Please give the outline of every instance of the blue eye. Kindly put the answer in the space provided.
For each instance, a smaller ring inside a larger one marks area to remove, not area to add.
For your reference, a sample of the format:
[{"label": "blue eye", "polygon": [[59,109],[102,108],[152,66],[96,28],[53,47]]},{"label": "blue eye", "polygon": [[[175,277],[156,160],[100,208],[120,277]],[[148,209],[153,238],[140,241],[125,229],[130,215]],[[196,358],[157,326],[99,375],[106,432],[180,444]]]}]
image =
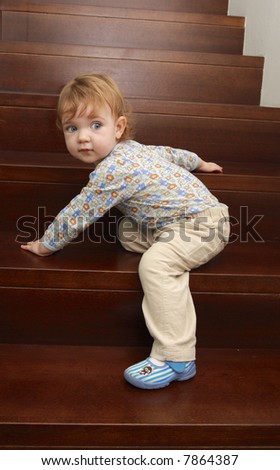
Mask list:
[{"label": "blue eye", "polygon": [[101,123],[99,122],[93,122],[91,125],[92,128],[97,130],[98,129],[101,127]]},{"label": "blue eye", "polygon": [[72,133],[76,131],[77,131],[77,127],[73,125],[70,125],[66,127],[66,131],[70,133]]}]

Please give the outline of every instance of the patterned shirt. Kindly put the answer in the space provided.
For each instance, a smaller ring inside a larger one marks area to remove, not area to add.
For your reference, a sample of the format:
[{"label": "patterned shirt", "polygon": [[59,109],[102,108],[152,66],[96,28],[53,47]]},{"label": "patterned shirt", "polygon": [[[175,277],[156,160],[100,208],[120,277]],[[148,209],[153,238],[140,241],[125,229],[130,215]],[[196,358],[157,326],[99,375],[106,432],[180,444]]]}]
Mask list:
[{"label": "patterned shirt", "polygon": [[191,173],[198,166],[198,157],[195,153],[184,150],[167,147],[143,145],[131,140],[118,143],[107,157],[102,160],[91,173],[88,184],[81,191],[57,216],[54,221],[47,229],[41,241],[49,250],[56,251],[62,248],[90,225],[104,215],[111,207],[116,207],[127,217],[131,217],[139,224],[143,224],[152,228],[159,228],[192,214],[198,213],[210,207],[218,206],[219,202],[198,178]]}]

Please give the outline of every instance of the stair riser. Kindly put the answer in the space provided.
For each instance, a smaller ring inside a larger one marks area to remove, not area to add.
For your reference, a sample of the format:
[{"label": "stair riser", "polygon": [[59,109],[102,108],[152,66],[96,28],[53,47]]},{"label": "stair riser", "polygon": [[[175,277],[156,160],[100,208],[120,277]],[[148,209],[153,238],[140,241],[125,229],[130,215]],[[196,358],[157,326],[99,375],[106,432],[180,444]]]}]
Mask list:
[{"label": "stair riser", "polygon": [[[118,0],[118,8],[128,8],[153,10],[172,11],[193,12],[227,15],[228,1],[226,0],[207,0],[172,0],[172,2],[169,0],[143,0],[140,2],[137,0]],[[60,0],[59,4],[66,4],[98,6],[107,7],[116,7],[116,2],[113,0]],[[19,0],[3,0],[1,3],[3,9],[8,6],[11,8],[16,7],[16,9],[20,9],[22,5],[25,6],[27,2]],[[33,0],[31,4],[42,4],[41,0]],[[57,0],[48,0],[48,4],[58,3]]]},{"label": "stair riser", "polygon": [[153,49],[180,50],[187,51],[232,54],[242,54],[244,34],[243,28],[221,26],[217,25],[197,24],[187,23],[158,21],[124,18],[109,18],[90,16],[48,14],[16,12],[2,12],[2,39],[6,41],[25,41],[64,44],[73,44],[118,47],[123,47],[138,48],[150,48],[152,43]]},{"label": "stair riser", "polygon": [[[166,29],[157,32],[163,42],[158,44],[150,31],[150,23],[141,21],[141,37],[134,36],[134,44],[127,28],[131,21],[110,20],[102,15],[78,41],[95,41],[97,46],[61,45],[56,53],[56,44],[2,43],[0,81],[7,101],[2,102],[0,140],[2,149],[34,152],[25,166],[22,157],[14,154],[14,168],[1,153],[0,188],[3,199],[2,209],[0,283],[0,359],[1,363],[0,398],[1,407],[0,448],[95,449],[279,449],[279,328],[279,235],[277,229],[280,199],[277,171],[280,143],[280,118],[267,111],[255,113],[256,106],[235,106],[259,104],[263,63],[237,55],[244,31],[233,26],[233,41],[230,46],[228,28],[189,25],[185,30],[180,20],[170,27],[169,39],[179,50],[187,39],[190,52],[195,47],[206,52],[219,46],[215,33],[222,45],[220,51],[234,47],[229,55],[188,52],[166,51]],[[50,257],[42,258],[20,249],[19,243],[39,237],[53,216],[77,194],[89,178],[81,167],[74,169],[54,155],[43,160],[42,151],[65,152],[63,138],[55,129],[54,101],[63,84],[77,74],[94,70],[112,75],[122,87],[127,98],[146,98],[149,110],[142,103],[137,109],[137,140],[149,144],[167,145],[193,150],[207,160],[222,161],[226,175],[202,175],[216,196],[230,206],[232,234],[229,246],[208,264],[193,271],[190,276],[198,323],[197,376],[185,385],[179,382],[151,394],[131,387],[123,378],[123,369],[148,355],[152,341],[147,331],[141,309],[142,291],[138,274],[139,255],[124,250],[116,240],[115,232],[117,213],[112,210],[67,248]],[[73,4],[81,16],[78,5],[93,4],[133,8],[170,9],[227,14],[227,0],[110,0],[59,0],[63,5]],[[5,20],[18,18],[15,24],[4,25],[4,34],[13,34],[21,28],[21,39],[41,39],[45,30],[55,40],[78,40],[75,32],[89,21],[69,16],[75,13],[70,7],[65,27],[60,25],[59,37],[45,21],[48,15],[4,14]],[[9,3],[13,11],[26,9],[26,1],[2,0],[0,14]],[[162,49],[158,52],[128,49],[147,39],[148,49],[154,44]],[[115,34],[124,36],[123,49],[104,48],[105,41],[116,46]],[[42,3],[34,0],[41,12],[45,12]],[[97,23],[102,26],[95,37]],[[38,150],[38,164],[33,159]],[[8,107],[17,104],[23,108]]]},{"label": "stair riser", "polygon": [[[31,165],[28,161],[24,164],[25,158],[23,152],[19,151],[10,152],[9,158],[6,158],[5,151],[0,154],[0,159],[3,163],[0,166],[0,181],[7,181],[22,182],[27,181],[36,183],[40,181],[42,183],[59,183],[82,184],[88,179],[90,168],[72,167],[66,165],[73,161],[68,154],[62,154],[25,153],[29,157],[34,155]],[[220,174],[196,173],[196,176],[211,190],[223,190],[244,191],[248,192],[252,191],[275,192],[279,192],[279,184],[280,176],[274,173],[273,169],[278,170],[274,165],[269,175],[259,177],[262,167],[259,167],[260,172],[256,175],[245,174],[240,163],[240,168],[236,168],[235,172],[229,171],[232,163],[217,161],[224,166],[224,173]],[[53,167],[47,165],[51,162],[49,161],[54,161]],[[16,161],[17,156],[20,157],[20,162]],[[62,156],[63,164],[59,165]],[[268,169],[265,163],[263,168]],[[57,157],[56,162],[54,157]]]},{"label": "stair riser", "polygon": [[[168,115],[145,113],[141,114],[135,113],[135,119],[136,139],[145,144],[165,145],[180,148],[186,148],[195,152],[207,159],[218,161],[244,161],[244,155],[247,162],[277,162],[279,157],[280,139],[280,121],[264,121],[260,120],[220,118],[210,117]],[[47,152],[66,152],[63,136],[57,129],[55,125],[56,114],[54,110],[38,108],[8,107],[1,108],[1,116],[5,123],[0,129],[1,149]],[[7,130],[13,126],[18,129],[12,138]],[[51,160],[45,163],[52,164]],[[34,134],[33,128],[37,128]]]},{"label": "stair riser", "polygon": [[[91,71],[107,73],[113,77],[121,86],[124,93],[127,97],[132,97],[155,99],[179,100],[197,102],[243,104],[249,104],[254,105],[259,104],[262,78],[262,69],[258,68],[206,65],[162,62],[139,60],[128,60],[105,58],[81,58],[73,57],[1,53],[1,73],[0,77],[3,82],[3,90],[8,91],[48,93],[58,93],[62,85],[77,75]],[[50,74],[49,70],[56,70],[55,74]]]},{"label": "stair riser", "polygon": [[[17,230],[21,241],[33,239],[42,233],[52,219],[81,190],[82,185],[58,184],[49,184],[19,183],[1,182],[1,190],[9,204],[2,209],[2,230]],[[260,243],[266,240],[275,240],[279,236],[275,230],[275,224],[274,219],[280,205],[280,193],[271,193],[232,191],[212,191],[219,200],[229,206],[230,210],[232,230],[231,241],[247,242],[252,240]]]},{"label": "stair riser", "polygon": [[[77,290],[0,288],[1,307],[0,343],[85,345],[106,346],[151,346],[151,339],[145,326],[141,309],[142,291],[129,292]],[[279,300],[278,295],[260,295],[193,293],[197,313],[198,323],[197,334],[199,347],[244,348],[276,348],[279,343],[280,318],[278,314]],[[44,273],[39,274],[43,279]]]}]

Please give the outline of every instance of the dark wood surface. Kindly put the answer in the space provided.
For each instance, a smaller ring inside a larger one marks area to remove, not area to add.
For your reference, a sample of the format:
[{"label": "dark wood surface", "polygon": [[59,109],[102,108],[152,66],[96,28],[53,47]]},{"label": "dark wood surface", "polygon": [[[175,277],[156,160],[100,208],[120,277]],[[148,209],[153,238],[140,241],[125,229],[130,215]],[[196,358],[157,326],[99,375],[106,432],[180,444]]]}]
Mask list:
[{"label": "dark wood surface", "polygon": [[[99,49],[98,55],[89,57],[64,55],[64,51],[67,46],[61,45],[54,54],[41,54],[37,43],[26,43],[16,42],[12,43],[2,42],[0,46],[0,58],[2,66],[0,73],[4,91],[14,91],[44,93],[58,93],[63,85],[74,76],[91,71],[106,73],[112,76],[120,85],[126,97],[132,97],[215,103],[246,104],[254,105],[259,104],[262,78],[262,61],[257,65],[245,65],[247,59],[243,57],[244,67],[240,67],[240,61],[234,65],[235,55],[230,56],[231,65],[221,65],[221,54],[211,56],[210,64],[206,54],[192,53],[192,57],[187,58],[182,62],[160,61],[156,59],[135,56],[135,52],[129,52],[128,57],[122,58],[115,47],[105,51]],[[50,74],[48,70],[56,70],[56,74]]]},{"label": "dark wood surface", "polygon": [[[62,15],[62,21],[68,19],[69,15],[76,17],[82,16],[104,18],[108,17],[111,18],[132,19],[136,21],[141,20],[148,20],[157,22],[164,21],[168,23],[174,22],[181,23],[187,23],[204,24],[209,25],[213,24],[236,27],[243,29],[245,24],[245,17],[210,14],[206,14],[202,11],[194,13],[195,12],[168,10],[168,11],[161,8],[153,9],[149,5],[149,8],[143,8],[143,5],[139,3],[137,8],[131,8],[128,4],[127,7],[120,7],[120,2],[116,3],[111,6],[101,5],[94,5],[94,3],[90,5],[80,4],[77,9],[77,5],[66,4],[62,2],[49,3],[23,2],[20,1],[15,5],[8,6],[5,1],[1,3],[1,9],[4,14],[9,13],[11,16],[24,13],[28,16],[34,14]],[[37,28],[32,25],[32,30]],[[77,28],[78,34],[81,28]],[[52,16],[49,21],[52,22]],[[172,7],[172,2],[169,3]],[[78,44],[77,40],[75,43]]]},{"label": "dark wood surface", "polygon": [[2,38],[6,41],[34,41],[47,43],[88,45],[139,48],[156,49],[212,52],[232,54],[242,54],[244,34],[243,19],[222,16],[212,17],[205,15],[150,11],[145,14],[140,10],[123,10],[116,8],[95,8],[87,13],[83,14],[83,10],[74,8],[64,5],[63,12],[48,8],[42,5],[43,13],[11,12],[2,11]]},{"label": "dark wood surface", "polygon": [[[85,184],[93,168],[89,165],[79,162],[66,153],[46,152],[32,152],[16,150],[0,150],[0,181],[25,181],[63,183],[71,184],[76,183],[81,185]],[[234,190],[278,192],[279,186],[280,171],[278,163],[262,162],[254,161],[253,164],[248,161],[223,161],[220,159],[216,159],[224,169],[223,174],[208,174],[196,172],[195,175],[211,190]]]},{"label": "dark wood surface", "polygon": [[197,366],[199,374],[189,382],[175,383],[163,390],[149,392],[136,389],[123,381],[122,372],[130,364],[143,359],[147,353],[147,348],[71,347],[67,346],[1,345],[0,350],[1,368],[5,373],[0,383],[1,422],[0,429],[1,447],[33,446],[87,448],[190,448],[271,448],[279,446],[279,376],[280,356],[277,350],[257,350],[205,349],[198,350]]},{"label": "dark wood surface", "polygon": [[[210,14],[218,14],[225,15],[227,14],[228,2],[227,0],[174,0],[142,0],[140,4],[138,0],[112,0],[59,0],[59,4],[67,4],[67,8],[71,5],[78,5],[79,9],[84,7],[86,5],[90,7],[94,6],[109,7],[116,7],[116,5],[120,8],[131,8],[138,9],[140,8],[154,10],[190,12],[194,12]],[[24,0],[2,0],[0,8],[5,9],[24,10],[29,3]],[[40,6],[42,0],[32,0],[32,4]],[[56,6],[58,0],[48,0],[47,4],[53,4]]]},{"label": "dark wood surface", "polygon": [[[254,173],[258,168],[258,163],[263,163],[264,170],[260,169],[259,177],[267,174],[266,165],[278,165],[280,142],[280,118],[276,119],[257,118],[239,117],[206,116],[192,115],[191,111],[186,111],[186,115],[177,115],[175,109],[172,114],[145,112],[135,112],[135,139],[143,143],[154,145],[167,145],[179,148],[186,148],[195,152],[206,160],[223,162],[226,169],[229,162],[240,166],[240,172],[242,176],[242,165],[249,166]],[[39,156],[42,152],[42,164],[44,157],[44,152],[58,153],[66,151],[63,135],[57,131],[55,124],[55,111],[51,109],[16,106],[2,106],[1,115],[6,125],[0,127],[1,150],[16,150],[35,153]],[[7,131],[11,125],[17,126],[18,131],[11,140]],[[31,142],[29,137],[33,127],[39,123],[37,130]]]},{"label": "dark wood surface", "polygon": [[[29,41],[1,41],[0,46],[1,73],[0,112],[0,182],[2,198],[0,244],[0,449],[68,448],[259,449],[280,448],[279,381],[280,352],[279,331],[280,254],[279,245],[279,181],[280,109],[259,106],[264,58],[241,55],[245,18],[227,18],[227,1],[221,0],[117,0],[84,0],[37,2],[3,0],[0,5],[3,35]],[[123,250],[116,239],[116,224],[120,215],[114,209],[70,246],[49,258],[39,258],[20,249],[20,243],[39,236],[57,213],[86,183],[91,169],[71,159],[66,153],[63,137],[55,128],[55,107],[60,87],[73,76],[93,69],[111,74],[123,88],[135,114],[136,139],[144,143],[186,148],[194,151],[207,160],[217,161],[224,166],[224,174],[196,174],[230,208],[232,231],[230,244],[216,259],[191,273],[190,281],[198,316],[198,375],[190,382],[173,384],[165,390],[149,392],[134,389],[122,379],[123,369],[148,355],[151,342],[141,311],[142,291],[137,272],[140,256]],[[96,35],[88,29],[88,21],[107,29],[110,21],[112,37]],[[74,30],[76,39],[73,44],[56,44],[48,41],[70,41]],[[141,49],[146,38],[159,49]],[[142,37],[137,36],[136,25],[141,26]],[[125,44],[121,33],[128,35]]]},{"label": "dark wood surface", "polygon": [[[1,287],[0,343],[70,345],[113,346],[151,346],[152,341],[145,326],[141,310],[142,292],[140,286],[135,285],[135,291],[123,290],[71,289],[24,287]],[[278,293],[262,294],[258,293],[212,292],[193,292],[198,321],[197,336],[199,347],[218,348],[278,348],[280,323]],[[193,271],[190,283],[199,285],[202,291],[203,284]],[[37,270],[37,276],[44,286],[44,278]],[[99,276],[99,272],[89,272],[88,276]],[[266,323],[265,336],[263,332],[264,315]]]}]

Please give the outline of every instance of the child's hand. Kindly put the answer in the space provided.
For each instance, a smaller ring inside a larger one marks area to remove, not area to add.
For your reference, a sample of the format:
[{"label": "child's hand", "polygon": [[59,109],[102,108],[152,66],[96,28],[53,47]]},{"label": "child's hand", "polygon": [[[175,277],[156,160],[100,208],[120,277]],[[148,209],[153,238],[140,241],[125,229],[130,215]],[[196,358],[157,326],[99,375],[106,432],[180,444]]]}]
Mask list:
[{"label": "child's hand", "polygon": [[54,253],[54,252],[48,249],[38,240],[37,240],[33,242],[29,242],[25,245],[21,245],[21,248],[24,250],[29,251],[39,256],[48,256]]},{"label": "child's hand", "polygon": [[223,168],[217,164],[213,162],[205,162],[204,160],[200,159],[199,163],[196,169],[197,171],[209,173],[216,172],[221,173],[223,172]]}]

